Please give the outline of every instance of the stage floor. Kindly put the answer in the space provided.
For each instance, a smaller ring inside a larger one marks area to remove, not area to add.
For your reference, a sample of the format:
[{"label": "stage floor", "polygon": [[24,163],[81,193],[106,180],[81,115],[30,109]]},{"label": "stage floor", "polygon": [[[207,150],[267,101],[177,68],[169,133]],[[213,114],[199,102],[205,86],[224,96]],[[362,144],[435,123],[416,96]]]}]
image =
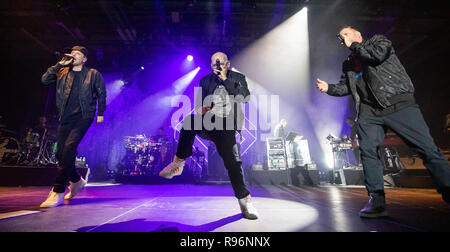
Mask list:
[{"label": "stage floor", "polygon": [[40,209],[39,204],[47,197],[50,187],[0,187],[0,231],[7,232],[15,231],[44,232],[52,231],[61,232],[88,232],[133,231],[145,232],[160,231],[201,232],[266,232],[323,231],[337,232],[358,231],[366,232],[407,231],[450,231],[450,209],[435,191],[430,189],[412,189],[398,188],[386,189],[389,218],[375,220],[359,219],[358,212],[368,200],[364,187],[322,186],[318,187],[268,186],[251,188],[254,205],[260,213],[259,220],[246,220],[241,217],[239,207],[230,185],[194,185],[190,184],[162,185],[133,185],[98,183],[90,183],[77,197],[56,208],[48,209]]}]

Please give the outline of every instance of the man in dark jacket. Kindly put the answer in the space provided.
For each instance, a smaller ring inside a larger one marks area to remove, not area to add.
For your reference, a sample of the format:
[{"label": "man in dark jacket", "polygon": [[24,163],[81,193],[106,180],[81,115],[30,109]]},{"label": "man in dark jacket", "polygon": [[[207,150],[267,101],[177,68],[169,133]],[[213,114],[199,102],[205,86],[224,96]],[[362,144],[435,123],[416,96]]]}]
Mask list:
[{"label": "man in dark jacket", "polygon": [[376,35],[369,39],[364,41],[359,31],[351,27],[345,27],[339,33],[340,42],[351,50],[351,55],[343,64],[343,73],[338,84],[330,84],[317,78],[317,88],[322,92],[332,96],[341,96],[352,95],[356,104],[357,118],[357,131],[366,185],[370,198],[369,202],[360,212],[360,217],[373,218],[387,216],[385,201],[383,173],[382,163],[378,154],[378,149],[385,136],[385,127],[389,127],[401,137],[423,160],[425,165],[430,172],[444,201],[450,203],[450,167],[446,159],[436,146],[430,134],[428,127],[414,98],[414,87],[408,75],[396,55],[391,41],[381,35]]},{"label": "man in dark jacket", "polygon": [[[70,54],[66,54],[61,61],[47,70],[42,77],[42,83],[46,85],[56,83],[56,104],[59,112],[60,120],[57,137],[57,157],[59,164],[59,169],[54,186],[47,199],[41,205],[41,207],[55,207],[62,204],[63,200],[73,198],[87,183],[77,172],[75,166],[75,161],[77,153],[77,148],[83,137],[92,123],[95,117],[97,104],[98,103],[97,123],[103,123],[103,113],[106,108],[106,91],[104,81],[102,76],[96,69],[88,69],[84,65],[87,60],[87,48],[80,46],[74,46]],[[68,182],[70,182],[69,188],[70,192],[64,197],[64,193]]]},{"label": "man in dark jacket", "polygon": [[201,79],[195,107],[197,114],[188,116],[183,120],[183,126],[181,130],[176,154],[172,163],[167,166],[160,172],[160,176],[168,179],[181,174],[185,163],[185,159],[192,155],[192,148],[196,135],[198,135],[214,142],[228,172],[232,186],[244,217],[250,219],[257,219],[258,215],[250,200],[250,193],[246,187],[241,166],[242,162],[239,148],[236,142],[236,133],[241,131],[243,123],[243,114],[239,103],[248,101],[250,95],[244,75],[229,70],[230,64],[227,57],[224,53],[218,52],[211,57],[211,65],[213,72]]}]

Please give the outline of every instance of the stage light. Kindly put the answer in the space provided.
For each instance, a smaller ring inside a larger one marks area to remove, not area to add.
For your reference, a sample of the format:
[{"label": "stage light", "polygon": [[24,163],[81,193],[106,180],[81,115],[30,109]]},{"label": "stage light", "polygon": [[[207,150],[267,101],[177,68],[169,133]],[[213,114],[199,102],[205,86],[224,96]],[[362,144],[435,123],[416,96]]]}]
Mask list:
[{"label": "stage light", "polygon": [[200,67],[198,67],[183,76],[175,81],[172,85],[173,85],[175,92],[175,94],[181,94],[187,87],[192,81],[200,70]]},{"label": "stage light", "polygon": [[141,66],[140,69],[143,70],[145,69],[144,66]]},{"label": "stage light", "polygon": [[[291,125],[298,131],[308,131],[310,126],[304,111],[308,106],[309,100],[308,94],[311,87],[310,82],[310,67],[308,20],[306,10],[302,10],[285,20],[230,60],[235,67],[231,70],[237,69],[245,75],[251,93],[256,96],[249,104],[250,109],[257,109],[258,117],[256,118],[258,130],[262,131],[260,140],[265,140],[273,131],[273,127],[279,122],[278,118],[289,116]],[[307,133],[304,138],[308,138]]]},{"label": "stage light", "polygon": [[328,169],[332,170],[333,168],[334,170],[334,158],[333,153],[329,148],[328,150],[324,150],[325,162],[326,165]]},{"label": "stage light", "polygon": [[187,61],[190,61],[188,62],[193,61],[193,56],[192,55],[188,55],[187,57]]}]

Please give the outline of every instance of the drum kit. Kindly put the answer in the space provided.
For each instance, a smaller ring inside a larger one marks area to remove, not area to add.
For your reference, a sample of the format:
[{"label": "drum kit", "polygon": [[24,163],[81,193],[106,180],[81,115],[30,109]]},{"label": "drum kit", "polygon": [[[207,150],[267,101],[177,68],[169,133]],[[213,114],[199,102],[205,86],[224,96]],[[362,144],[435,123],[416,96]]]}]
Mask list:
[{"label": "drum kit", "polygon": [[147,137],[144,135],[128,136],[124,137],[124,145],[126,150],[126,154],[124,158],[124,169],[121,171],[122,175],[141,176],[141,175],[150,176],[157,175],[162,168],[166,165],[173,151],[173,142],[167,139],[164,139],[160,137]]},{"label": "drum kit", "polygon": [[7,165],[57,165],[56,156],[57,143],[55,136],[50,136],[49,131],[46,127],[43,132],[39,133],[32,129],[28,129],[22,142],[13,136],[17,135],[15,131],[7,129],[5,125],[0,124],[0,164]]}]

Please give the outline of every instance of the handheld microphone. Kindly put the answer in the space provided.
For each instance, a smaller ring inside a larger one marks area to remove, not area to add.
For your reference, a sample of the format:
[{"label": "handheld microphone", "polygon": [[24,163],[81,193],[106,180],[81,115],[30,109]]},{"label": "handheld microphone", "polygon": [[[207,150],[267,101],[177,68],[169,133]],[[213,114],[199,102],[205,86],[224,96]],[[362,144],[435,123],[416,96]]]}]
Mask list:
[{"label": "handheld microphone", "polygon": [[339,34],[336,35],[340,42],[340,44],[344,44],[345,42],[341,35]]},{"label": "handheld microphone", "polygon": [[68,65],[73,63],[74,59],[75,60],[73,56],[69,54],[65,54],[61,57],[63,58],[58,62],[64,66],[68,66]]},{"label": "handheld microphone", "polygon": [[74,57],[70,54],[64,54],[63,58],[67,60],[74,59]]},{"label": "handheld microphone", "polygon": [[217,70],[222,71],[220,61],[217,57],[216,61],[215,65],[216,63],[216,66]]}]

